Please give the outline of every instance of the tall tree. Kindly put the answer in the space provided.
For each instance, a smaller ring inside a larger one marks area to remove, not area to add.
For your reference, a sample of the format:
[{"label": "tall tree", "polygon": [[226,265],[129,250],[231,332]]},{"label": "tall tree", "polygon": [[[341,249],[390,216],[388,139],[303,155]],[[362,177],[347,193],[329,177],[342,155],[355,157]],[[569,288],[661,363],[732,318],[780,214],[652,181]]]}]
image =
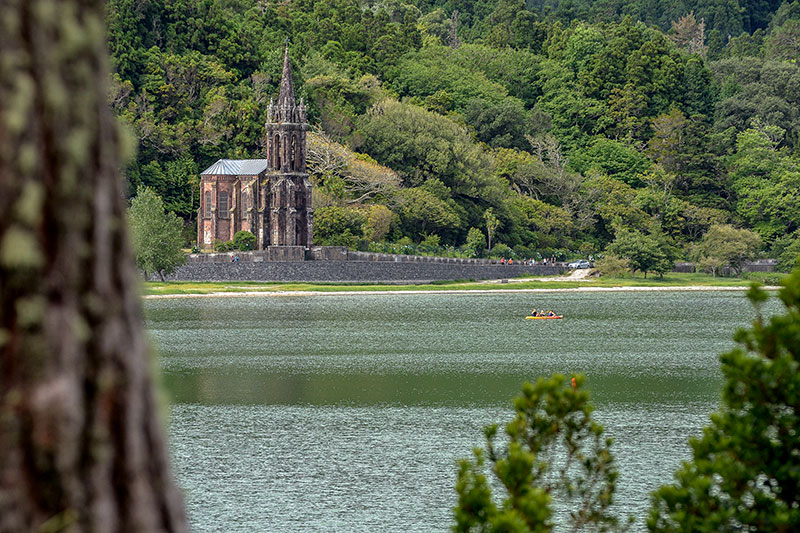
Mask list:
[{"label": "tall tree", "polygon": [[153,384],[132,256],[129,248],[120,175],[121,134],[106,104],[108,72],[104,36],[104,0],[1,0],[0,9],[0,303],[0,531],[128,531],[132,532],[183,531],[187,529],[180,494],[170,474],[167,447]]},{"label": "tall tree", "polygon": [[467,129],[454,121],[412,105],[388,99],[375,104],[367,114],[361,117],[359,126],[364,136],[363,150],[380,163],[395,168],[407,186],[417,186],[429,178],[439,179],[452,190],[454,196],[485,197],[493,191],[489,173],[492,161],[483,150],[473,142]]},{"label": "tall tree", "polygon": [[680,17],[677,22],[672,22],[672,27],[673,33],[670,37],[677,46],[687,51],[691,54],[697,54],[705,58],[708,48],[705,44],[705,24],[703,19],[697,20],[693,11],[687,15]]},{"label": "tall tree", "polygon": [[670,269],[664,267],[670,262],[666,247],[656,236],[643,234],[634,230],[623,229],[618,232],[615,240],[606,248],[606,252],[627,260],[633,274],[638,270],[643,272],[646,279],[648,271],[664,272]]},{"label": "tall tree", "polygon": [[488,208],[484,213],[484,218],[486,225],[489,251],[491,251],[492,245],[492,240],[500,223],[499,219],[495,216],[492,208]]},{"label": "tall tree", "polygon": [[388,168],[378,164],[368,155],[355,153],[332,139],[323,131],[310,132],[307,139],[308,165],[310,173],[318,183],[325,185],[325,182],[339,179],[341,184],[342,200],[348,203],[360,203],[376,196],[385,196],[395,191],[400,185],[400,178],[395,172]]},{"label": "tall tree", "polygon": [[730,158],[731,168],[732,188],[737,194],[736,211],[746,223],[760,233],[764,239],[769,241],[780,235],[792,232],[800,226],[800,206],[798,202],[798,183],[800,183],[800,166],[796,158],[791,157],[787,149],[779,149],[784,133],[783,129],[773,126],[766,126],[754,120],[756,127],[744,131],[737,136],[737,150]]},{"label": "tall tree", "polygon": [[186,257],[180,248],[183,243],[182,230],[182,221],[172,212],[165,212],[163,201],[153,190],[147,187],[140,187],[136,197],[132,199],[128,214],[131,230],[136,263],[139,268],[144,271],[145,280],[150,273],[156,272],[164,282],[164,275],[173,272],[175,268],[186,261]]},{"label": "tall tree", "polygon": [[754,258],[762,243],[761,237],[756,233],[746,229],[738,229],[728,224],[718,224],[710,227],[697,247],[698,259],[709,258],[715,258],[721,261],[722,265],[727,265],[737,273],[741,272],[744,263]]}]

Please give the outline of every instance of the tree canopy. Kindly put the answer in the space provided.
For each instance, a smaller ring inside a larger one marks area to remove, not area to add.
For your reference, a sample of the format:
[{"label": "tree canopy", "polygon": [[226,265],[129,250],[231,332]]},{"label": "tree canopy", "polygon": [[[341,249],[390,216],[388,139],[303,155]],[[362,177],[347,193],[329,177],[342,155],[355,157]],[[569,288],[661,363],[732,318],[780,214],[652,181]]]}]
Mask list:
[{"label": "tree canopy", "polygon": [[[615,239],[615,223],[647,233],[654,224],[673,240],[685,257],[712,224],[728,223],[757,232],[769,254],[781,254],[780,238],[800,228],[797,193],[800,146],[800,70],[795,39],[800,17],[796,2],[730,0],[667,2],[630,1],[618,6],[584,0],[565,3],[548,0],[414,1],[303,0],[285,3],[209,0],[202,2],[144,2],[109,0],[107,23],[114,70],[109,97],[113,109],[136,134],[138,149],[126,172],[130,194],[144,184],[161,196],[166,208],[192,224],[199,198],[197,172],[219,158],[255,158],[263,155],[266,108],[279,86],[283,43],[289,38],[295,86],[308,105],[314,135],[309,136],[312,176],[321,203],[363,211],[380,204],[388,212],[389,230],[377,233],[353,229],[351,244],[406,239],[418,242],[435,232],[442,246],[465,247],[469,228],[484,228],[483,213],[491,208],[500,223],[492,242],[511,247],[511,254],[569,255],[583,249],[601,250]],[[446,198],[413,190],[437,179],[449,190]],[[428,225],[416,219],[412,205],[434,208],[438,221]]]},{"label": "tree canopy", "polygon": [[633,230],[622,229],[618,233],[616,239],[607,247],[607,251],[611,254],[626,260],[631,272],[641,271],[646,278],[648,270],[663,273],[671,270],[673,266],[668,245],[656,235],[646,234]]},{"label": "tree canopy", "polygon": [[137,196],[131,200],[131,205],[128,210],[128,218],[131,230],[136,266],[143,271],[146,279],[149,273],[157,273],[163,282],[165,274],[169,274],[186,261],[186,257],[181,248],[183,243],[182,229],[183,225],[181,220],[172,212],[166,212],[162,201],[153,190],[147,187],[140,187]]}]

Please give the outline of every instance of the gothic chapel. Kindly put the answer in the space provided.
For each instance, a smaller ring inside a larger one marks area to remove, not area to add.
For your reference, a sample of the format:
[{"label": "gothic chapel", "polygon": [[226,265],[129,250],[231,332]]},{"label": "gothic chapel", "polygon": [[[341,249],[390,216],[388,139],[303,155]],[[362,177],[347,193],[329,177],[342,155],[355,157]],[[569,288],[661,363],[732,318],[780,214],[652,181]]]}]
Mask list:
[{"label": "gothic chapel", "polygon": [[211,248],[215,241],[231,241],[237,231],[249,231],[256,236],[258,249],[265,249],[270,246],[302,246],[310,249],[313,243],[312,187],[306,169],[306,138],[307,124],[306,109],[302,99],[296,105],[287,44],[285,54],[278,103],[270,101],[265,127],[266,159],[238,160],[221,159],[201,173],[201,195],[198,213],[198,245],[203,248]]}]

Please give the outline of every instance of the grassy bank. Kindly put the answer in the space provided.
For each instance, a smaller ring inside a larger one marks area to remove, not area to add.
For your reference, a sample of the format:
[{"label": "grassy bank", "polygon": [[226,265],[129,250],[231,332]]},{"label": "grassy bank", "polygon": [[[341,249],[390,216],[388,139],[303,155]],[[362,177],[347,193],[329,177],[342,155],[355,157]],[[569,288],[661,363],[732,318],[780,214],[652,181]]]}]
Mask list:
[{"label": "grassy bank", "polygon": [[[577,281],[566,281],[558,277],[536,277],[509,280],[508,284],[497,281],[487,281],[481,282],[467,281],[438,282],[426,284],[330,283],[229,282],[148,282],[143,285],[143,294],[147,296],[158,295],[171,295],[264,292],[262,293],[305,292],[349,292],[412,291],[429,290],[433,291],[464,290],[478,291],[493,290],[546,289],[609,288],[641,287],[645,288],[734,287],[748,287],[752,281],[746,279],[713,277],[706,274],[671,273],[661,278],[652,275],[646,279],[640,275],[636,277],[612,278],[593,278]],[[781,275],[772,274],[771,281]]]}]

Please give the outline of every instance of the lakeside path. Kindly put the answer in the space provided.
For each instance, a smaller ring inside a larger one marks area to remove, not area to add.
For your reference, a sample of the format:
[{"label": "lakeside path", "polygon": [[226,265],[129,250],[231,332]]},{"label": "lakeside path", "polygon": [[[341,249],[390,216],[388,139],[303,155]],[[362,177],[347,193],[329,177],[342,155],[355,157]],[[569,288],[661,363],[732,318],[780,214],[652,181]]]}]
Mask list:
[{"label": "lakeside path", "polygon": [[[514,292],[518,293],[563,292],[702,291],[747,291],[751,283],[743,279],[728,278],[722,279],[703,275],[674,273],[670,276],[656,279],[630,278],[598,278],[591,275],[591,269],[578,269],[566,275],[534,278],[517,278],[445,283],[396,284],[386,283],[329,284],[308,282],[285,283],[231,282],[149,282],[143,288],[143,299],[179,298],[274,297],[309,296],[333,294],[353,295],[358,294],[376,295],[383,294],[462,294]],[[766,290],[776,290],[781,287],[765,286]]]},{"label": "lakeside path", "polygon": [[[596,280],[588,276],[594,271],[591,269],[577,269],[567,276],[558,276],[537,278],[537,281],[542,282],[553,282],[570,281],[591,282]],[[479,282],[482,284],[513,283],[518,283],[530,281],[530,279],[522,278],[512,278],[502,280],[500,279],[486,280]]]},{"label": "lakeside path", "polygon": [[[554,292],[649,292],[682,291],[746,291],[750,287],[702,286],[681,286],[659,287],[635,286],[607,287],[596,287],[589,286],[573,288],[544,288],[504,289],[483,289],[421,290],[378,290],[348,291],[310,291],[306,290],[290,291],[255,291],[233,292],[212,292],[200,294],[182,294],[144,295],[143,299],[190,298],[217,298],[250,297],[324,296],[333,295],[385,295],[422,294],[465,294],[488,293],[531,293]],[[778,290],[782,287],[774,286],[763,286],[763,290]]]}]

